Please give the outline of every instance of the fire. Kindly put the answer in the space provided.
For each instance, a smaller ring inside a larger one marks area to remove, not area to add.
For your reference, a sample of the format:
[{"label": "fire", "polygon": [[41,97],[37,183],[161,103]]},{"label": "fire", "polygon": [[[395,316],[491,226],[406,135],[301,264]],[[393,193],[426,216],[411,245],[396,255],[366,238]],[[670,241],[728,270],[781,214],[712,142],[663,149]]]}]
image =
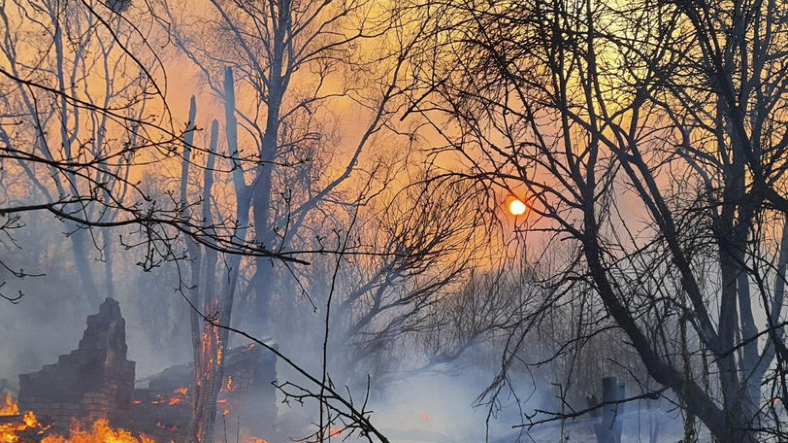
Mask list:
[{"label": "fire", "polygon": [[0,416],[8,416],[19,415],[19,409],[17,404],[12,398],[11,394],[7,394],[5,400],[4,404],[2,408],[0,408]]},{"label": "fire", "polygon": [[153,439],[142,434],[138,437],[133,436],[131,432],[121,429],[115,429],[111,427],[106,419],[98,419],[88,428],[83,429],[78,421],[73,421],[70,428],[68,438],[58,435],[50,435],[45,437],[40,443],[155,443]]},{"label": "fire", "polygon": [[217,400],[217,404],[223,407],[223,410],[222,415],[225,416],[229,415],[231,411],[229,407],[229,403],[228,399],[224,398],[222,398]]},{"label": "fire", "polygon": [[[76,420],[72,421],[67,436],[54,433],[48,433],[49,427],[41,424],[34,413],[30,410],[21,415],[18,403],[8,394],[3,403],[0,403],[0,417],[4,418],[0,423],[0,443],[29,443],[34,440],[43,443],[156,443],[153,439],[141,433],[137,436],[126,430],[112,428],[106,419],[99,419],[88,425],[83,424]],[[178,426],[169,426],[157,421],[157,427],[168,432],[178,432]],[[244,443],[269,443],[265,439],[257,437],[244,438]],[[329,433],[332,437],[336,436],[341,432],[341,428],[330,428]],[[176,393],[183,396],[188,391],[184,390],[177,390]],[[229,409],[225,407],[225,415],[229,414]]]},{"label": "fire", "polygon": [[223,358],[223,352],[220,344],[221,342],[218,328],[208,325],[206,327],[201,335],[201,354],[205,359],[209,366],[216,364],[221,365]]},{"label": "fire", "polygon": [[[126,430],[112,428],[106,419],[97,419],[89,428],[85,428],[77,421],[73,421],[70,426],[68,438],[55,433],[44,435],[49,428],[42,425],[32,411],[26,411],[19,421],[10,421],[0,424],[0,443],[25,443],[29,441],[28,436],[37,435],[42,437],[40,443],[155,443],[153,439],[143,434],[136,437]],[[0,410],[0,417],[14,417],[20,415],[20,411],[18,405],[11,396],[7,395],[3,406]]]},{"label": "fire", "polygon": [[[154,400],[150,401],[150,404],[157,405],[161,405],[165,404],[168,406],[172,406],[180,404],[184,402],[187,398],[188,392],[188,388],[183,387],[173,390],[173,396],[166,399],[161,395],[159,393]],[[141,404],[141,400],[135,400],[133,404]]]},{"label": "fire", "polygon": [[187,398],[188,392],[188,388],[184,387],[174,389],[173,396],[168,399],[167,404],[169,406],[171,406],[183,403]]},{"label": "fire", "polygon": [[[16,443],[21,441],[20,434],[28,431],[35,430],[40,427],[37,419],[32,412],[26,412],[20,421],[14,421],[13,419],[5,423],[0,423],[0,443]],[[13,399],[10,394],[7,394],[2,409],[0,409],[0,417],[15,417],[20,415],[20,411],[18,405]]]},{"label": "fire", "polygon": [[430,417],[428,413],[424,412],[422,412],[420,416],[421,421],[429,421],[430,419]]},{"label": "fire", "polygon": [[[221,387],[220,392],[224,393],[229,392],[235,391],[238,387],[234,382],[232,376],[227,376],[226,383]],[[228,398],[220,398],[217,400],[217,404],[223,407],[222,416],[228,416],[231,412]]]},{"label": "fire", "polygon": [[221,389],[222,392],[227,392],[234,391],[237,389],[237,385],[234,384],[232,376],[228,376],[226,384]]},{"label": "fire", "polygon": [[23,417],[22,421],[12,422],[0,424],[0,442],[5,443],[16,443],[21,442],[22,434],[30,431],[34,431],[41,426],[40,425],[35,417],[32,413],[28,413]]}]

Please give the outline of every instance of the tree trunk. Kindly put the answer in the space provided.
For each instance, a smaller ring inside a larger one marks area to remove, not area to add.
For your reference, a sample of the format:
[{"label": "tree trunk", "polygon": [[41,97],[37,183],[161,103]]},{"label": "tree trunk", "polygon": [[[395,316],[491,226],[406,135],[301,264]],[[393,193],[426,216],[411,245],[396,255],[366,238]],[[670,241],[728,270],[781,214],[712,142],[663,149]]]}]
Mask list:
[{"label": "tree trunk", "polygon": [[72,243],[72,250],[74,257],[76,269],[82,283],[85,298],[91,310],[96,310],[101,303],[102,299],[96,286],[89,261],[89,257],[88,248],[86,244],[87,240],[84,229],[77,227],[72,223],[66,223],[67,229],[75,231],[70,236]]}]

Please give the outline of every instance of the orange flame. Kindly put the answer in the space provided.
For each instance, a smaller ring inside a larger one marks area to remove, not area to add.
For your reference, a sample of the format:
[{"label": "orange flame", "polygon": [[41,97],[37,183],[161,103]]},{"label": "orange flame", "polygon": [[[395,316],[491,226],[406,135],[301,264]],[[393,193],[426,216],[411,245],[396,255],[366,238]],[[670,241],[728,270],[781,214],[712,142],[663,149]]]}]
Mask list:
[{"label": "orange flame", "polygon": [[[188,388],[184,387],[174,389],[173,396],[167,400],[167,406],[172,406],[177,405],[182,403],[186,400],[188,393]],[[153,404],[160,404],[163,400],[161,396],[159,396],[158,402]]]},{"label": "orange flame", "polygon": [[[31,410],[21,414],[18,405],[11,396],[7,395],[3,403],[0,403],[0,417],[6,417],[6,423],[0,423],[0,443],[27,443],[33,438],[41,443],[156,443],[153,439],[142,433],[137,436],[126,430],[112,428],[106,419],[99,419],[89,425],[85,425],[76,420],[72,421],[67,436],[54,433],[47,433],[49,427],[43,426]],[[168,432],[178,432],[178,426],[168,426],[158,421],[157,427]],[[257,437],[251,437],[244,440],[244,443],[269,443],[265,439]],[[329,431],[331,436],[337,436],[342,430],[338,428],[331,428]],[[230,409],[224,408],[225,415],[229,414]]]},{"label": "orange flame", "polygon": [[[32,433],[45,436],[39,442],[44,443],[155,443],[153,439],[143,434],[136,437],[126,430],[112,428],[106,419],[98,419],[88,428],[84,428],[77,420],[71,422],[68,438],[58,434],[43,435],[49,428],[41,425],[33,411],[27,411],[22,415],[21,420],[0,424],[0,443],[24,443],[25,434]],[[5,399],[4,405],[0,410],[0,416],[9,417],[20,415],[19,406],[9,394]]]},{"label": "orange flame", "polygon": [[11,394],[7,394],[5,398],[4,404],[2,408],[0,408],[0,416],[8,416],[19,415],[19,410],[18,405],[12,398]]},{"label": "orange flame", "polygon": [[141,433],[139,437],[132,436],[131,432],[121,429],[115,429],[111,427],[106,419],[98,419],[88,428],[83,428],[81,424],[77,421],[73,421],[70,427],[68,438],[55,434],[47,436],[42,439],[41,443],[155,443],[153,439]]},{"label": "orange flame", "polygon": [[232,376],[228,376],[226,384],[221,388],[221,392],[225,392],[234,391],[237,389],[237,385],[234,384]]}]

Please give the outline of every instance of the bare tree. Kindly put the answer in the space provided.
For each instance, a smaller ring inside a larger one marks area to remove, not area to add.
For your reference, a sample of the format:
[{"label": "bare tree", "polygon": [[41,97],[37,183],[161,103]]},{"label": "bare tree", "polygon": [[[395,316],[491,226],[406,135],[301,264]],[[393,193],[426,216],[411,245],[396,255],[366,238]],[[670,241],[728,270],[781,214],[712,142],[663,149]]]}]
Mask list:
[{"label": "bare tree", "polygon": [[[3,23],[1,101],[0,152],[4,168],[19,193],[8,194],[1,210],[6,234],[22,223],[21,214],[46,211],[61,221],[73,245],[74,262],[90,304],[101,300],[91,265],[91,242],[106,261],[105,282],[112,293],[112,228],[126,228],[122,248],[144,246],[143,269],[150,270],[166,260],[181,258],[170,248],[178,235],[185,235],[210,248],[242,254],[275,255],[258,246],[214,235],[213,231],[198,221],[185,218],[176,200],[163,196],[147,195],[135,177],[148,165],[169,162],[178,155],[184,134],[174,129],[165,97],[166,75],[145,34],[132,22],[145,20],[140,10],[111,8],[100,2],[35,1],[3,2],[0,17]],[[6,266],[18,276],[30,275]]]},{"label": "bare tree", "polygon": [[[293,244],[310,244],[299,237],[312,214],[358,202],[343,200],[342,187],[353,181],[363,151],[387,125],[401,103],[402,68],[415,39],[387,12],[371,2],[326,3],[271,1],[258,6],[243,2],[210,2],[221,20],[214,22],[230,51],[209,53],[179,40],[179,28],[171,28],[181,50],[195,62],[224,104],[224,153],[220,146],[218,122],[214,121],[206,144],[196,139],[198,115],[194,98],[184,130],[177,130],[168,105],[164,66],[135,21],[147,19],[147,12],[128,2],[36,2],[4,2],[1,12],[5,25],[4,54],[9,63],[2,63],[3,116],[13,124],[3,125],[2,157],[39,191],[33,204],[10,199],[0,211],[5,215],[47,210],[69,226],[74,237],[91,237],[107,259],[105,281],[112,292],[112,236],[125,226],[137,229],[120,241],[123,248],[142,247],[144,269],[150,270],[169,260],[188,259],[190,275],[178,276],[181,289],[194,309],[191,320],[196,374],[193,421],[189,440],[210,441],[232,313],[243,259],[256,261],[255,277],[248,283],[256,295],[247,306],[265,314],[270,292],[265,269],[273,260],[295,264],[307,264]],[[338,156],[339,138],[333,138],[329,101],[343,99],[356,106],[366,119],[354,140],[348,158],[337,167],[328,164]],[[152,196],[132,176],[166,178],[168,168],[176,169],[180,163],[179,189]],[[73,243],[86,294],[99,297],[88,257],[88,238],[78,238]],[[393,28],[394,48],[356,62],[356,42],[375,38]],[[321,403],[327,395],[352,411],[346,414],[362,423],[368,418],[327,387],[325,377],[320,384]],[[375,80],[373,87],[336,86],[335,80],[349,73]],[[20,18],[30,19],[30,34],[41,31],[42,41],[26,40],[15,33]],[[331,252],[318,243],[312,254]],[[297,90],[293,85],[296,74],[304,74]],[[33,52],[27,44],[49,49]],[[100,231],[103,244],[91,236]],[[11,217],[6,232],[18,221]],[[148,176],[150,164],[159,170]],[[367,433],[375,430],[365,425],[360,428]],[[98,93],[93,88],[100,84],[106,87]],[[218,193],[231,197],[219,202]]]},{"label": "bare tree", "polygon": [[[672,389],[690,414],[698,416],[720,442],[755,441],[758,435],[781,435],[778,413],[769,413],[774,403],[762,386],[765,373],[776,359],[776,387],[783,386],[781,348],[784,264],[778,251],[783,236],[771,227],[782,222],[781,188],[784,165],[784,53],[776,36],[785,25],[783,7],[771,2],[642,2],[624,7],[612,2],[554,1],[516,3],[430,2],[420,5],[435,16],[431,44],[437,55],[432,63],[423,63],[426,96],[414,98],[414,107],[421,110],[467,167],[461,176],[490,183],[525,200],[530,210],[521,228],[532,233],[545,232],[555,241],[571,238],[583,257],[556,277],[568,283],[582,277],[593,289],[654,380]],[[715,366],[716,386],[707,390],[691,366],[701,359],[680,358],[688,353],[710,357],[707,364]],[[676,328],[685,323],[697,341],[677,337]],[[756,326],[756,314],[767,320],[763,329]],[[455,124],[446,130],[446,118]]]},{"label": "bare tree", "polygon": [[[223,231],[240,243],[257,245],[272,255],[295,249],[328,252],[321,240],[330,234],[332,226],[322,226],[327,213],[356,205],[357,192],[346,192],[350,183],[358,184],[365,172],[358,166],[362,155],[401,104],[402,68],[414,39],[401,31],[394,32],[398,45],[365,59],[356,50],[360,42],[376,43],[385,31],[399,27],[389,8],[380,8],[367,1],[336,3],[329,2],[271,1],[256,3],[210,0],[207,4],[218,19],[208,20],[191,16],[172,4],[159,4],[157,20],[168,30],[179,51],[193,62],[209,88],[223,100],[226,152],[217,166],[233,183],[225,205],[213,206],[207,180],[196,195],[208,205],[201,218],[216,214],[233,229]],[[270,317],[271,300],[282,286],[281,275],[299,277],[302,273],[289,267],[274,269],[274,263],[261,255],[254,259],[254,275],[242,274],[241,254],[218,259],[192,244],[188,254],[192,261],[192,293],[215,294],[219,307],[211,310],[205,294],[192,299],[202,312],[215,312],[222,325],[241,324],[259,337],[271,331]],[[212,429],[194,430],[214,420],[216,396],[220,387],[217,383],[195,397],[195,405],[209,405],[193,417],[192,439],[210,442]],[[348,103],[364,118],[356,133],[337,134],[332,106]],[[228,346],[226,331],[218,330],[218,341],[206,347],[206,332],[193,326],[195,358],[207,348],[212,356]],[[190,207],[187,186],[190,160],[184,157],[181,180],[182,208]],[[195,23],[200,30],[211,29],[218,42],[202,41],[203,32],[193,34]],[[209,370],[212,379],[221,380],[220,363]],[[353,84],[363,77],[374,86]],[[221,288],[216,286],[215,274],[223,275]],[[232,319],[233,304],[242,318]],[[348,154],[339,153],[344,144],[351,146]],[[196,383],[206,375],[197,373]],[[289,290],[282,298],[291,298]]]},{"label": "bare tree", "polygon": [[454,210],[454,201],[482,202],[485,194],[482,189],[462,183],[434,182],[423,176],[395,194],[378,212],[375,218],[359,221],[359,243],[373,245],[375,254],[352,256],[341,276],[343,282],[336,306],[337,319],[335,339],[349,347],[348,351],[339,353],[345,364],[337,372],[359,376],[371,375],[379,386],[403,372],[397,360],[413,343],[413,338],[435,325],[433,321],[441,308],[443,299],[451,297],[458,286],[466,282],[472,269],[481,263],[489,262],[492,248],[490,241],[491,221],[482,210],[459,213]]},{"label": "bare tree", "polygon": [[[30,184],[30,190],[41,195],[37,200],[31,194],[14,196],[28,201],[43,200],[76,219],[61,218],[71,240],[75,266],[83,285],[83,293],[91,305],[98,306],[100,296],[91,267],[90,241],[94,234],[77,220],[81,218],[111,223],[118,217],[112,200],[123,201],[130,188],[127,178],[139,143],[145,143],[146,129],[140,125],[149,100],[145,96],[154,92],[155,84],[143,75],[123,73],[139,64],[139,73],[153,68],[152,59],[141,56],[135,61],[121,48],[140,46],[139,35],[118,16],[97,3],[66,5],[60,1],[4,2],[2,9],[4,32],[2,51],[5,60],[3,113],[5,123],[0,130],[5,163],[15,177]],[[102,252],[107,260],[107,284],[111,294],[111,242],[105,229]],[[14,26],[16,15],[29,18],[23,26]],[[37,45],[50,48],[46,51],[34,51]]]},{"label": "bare tree", "polygon": [[[243,181],[238,181],[239,201],[249,201],[255,242],[270,251],[285,250],[292,247],[312,215],[336,201],[337,194],[356,171],[363,151],[387,124],[401,102],[402,67],[413,38],[400,31],[394,32],[398,44],[393,51],[380,44],[381,52],[372,57],[359,55],[357,48],[362,41],[371,46],[388,30],[398,25],[389,8],[381,8],[368,1],[334,2],[306,2],[286,0],[259,3],[214,1],[207,2],[219,18],[213,21],[203,21],[179,14],[173,5],[166,5],[159,14],[161,22],[166,25],[179,49],[189,57],[203,74],[208,87],[227,102],[230,94],[223,79],[225,69],[233,69],[236,94],[243,94],[244,100],[235,104],[238,132],[228,135],[237,168],[243,171]],[[277,273],[272,269],[271,262],[262,258],[255,263],[255,275],[251,281],[251,297],[241,300],[244,312],[255,312],[249,326],[258,333],[266,332],[265,320]],[[332,107],[343,101],[350,104],[363,119],[356,134],[336,134]],[[189,34],[194,20],[222,37],[217,44],[212,44]],[[350,147],[340,166],[336,164],[342,144]]]}]

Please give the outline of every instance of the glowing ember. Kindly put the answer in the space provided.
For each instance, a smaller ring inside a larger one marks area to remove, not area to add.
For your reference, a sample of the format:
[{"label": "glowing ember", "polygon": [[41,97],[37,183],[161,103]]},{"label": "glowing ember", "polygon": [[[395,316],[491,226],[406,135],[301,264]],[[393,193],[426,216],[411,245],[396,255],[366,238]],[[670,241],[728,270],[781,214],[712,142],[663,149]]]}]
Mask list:
[{"label": "glowing ember", "polygon": [[171,406],[183,403],[187,398],[188,392],[188,388],[184,387],[174,389],[173,393],[174,395],[168,399],[167,404],[169,406]]},{"label": "glowing ember", "polygon": [[[183,388],[179,388],[173,391],[174,395],[166,399],[161,395],[157,395],[155,399],[149,402],[154,405],[163,405],[172,406],[184,403],[187,399],[188,389],[184,387]],[[133,404],[141,404],[141,400],[135,400]]]},{"label": "glowing ember", "polygon": [[156,425],[158,428],[169,432],[176,432],[178,431],[178,427],[174,425],[170,426],[167,426],[160,422],[157,422]]},{"label": "glowing ember", "polygon": [[221,389],[222,392],[227,392],[234,391],[238,388],[236,384],[234,384],[232,376],[228,376],[225,384]]}]

